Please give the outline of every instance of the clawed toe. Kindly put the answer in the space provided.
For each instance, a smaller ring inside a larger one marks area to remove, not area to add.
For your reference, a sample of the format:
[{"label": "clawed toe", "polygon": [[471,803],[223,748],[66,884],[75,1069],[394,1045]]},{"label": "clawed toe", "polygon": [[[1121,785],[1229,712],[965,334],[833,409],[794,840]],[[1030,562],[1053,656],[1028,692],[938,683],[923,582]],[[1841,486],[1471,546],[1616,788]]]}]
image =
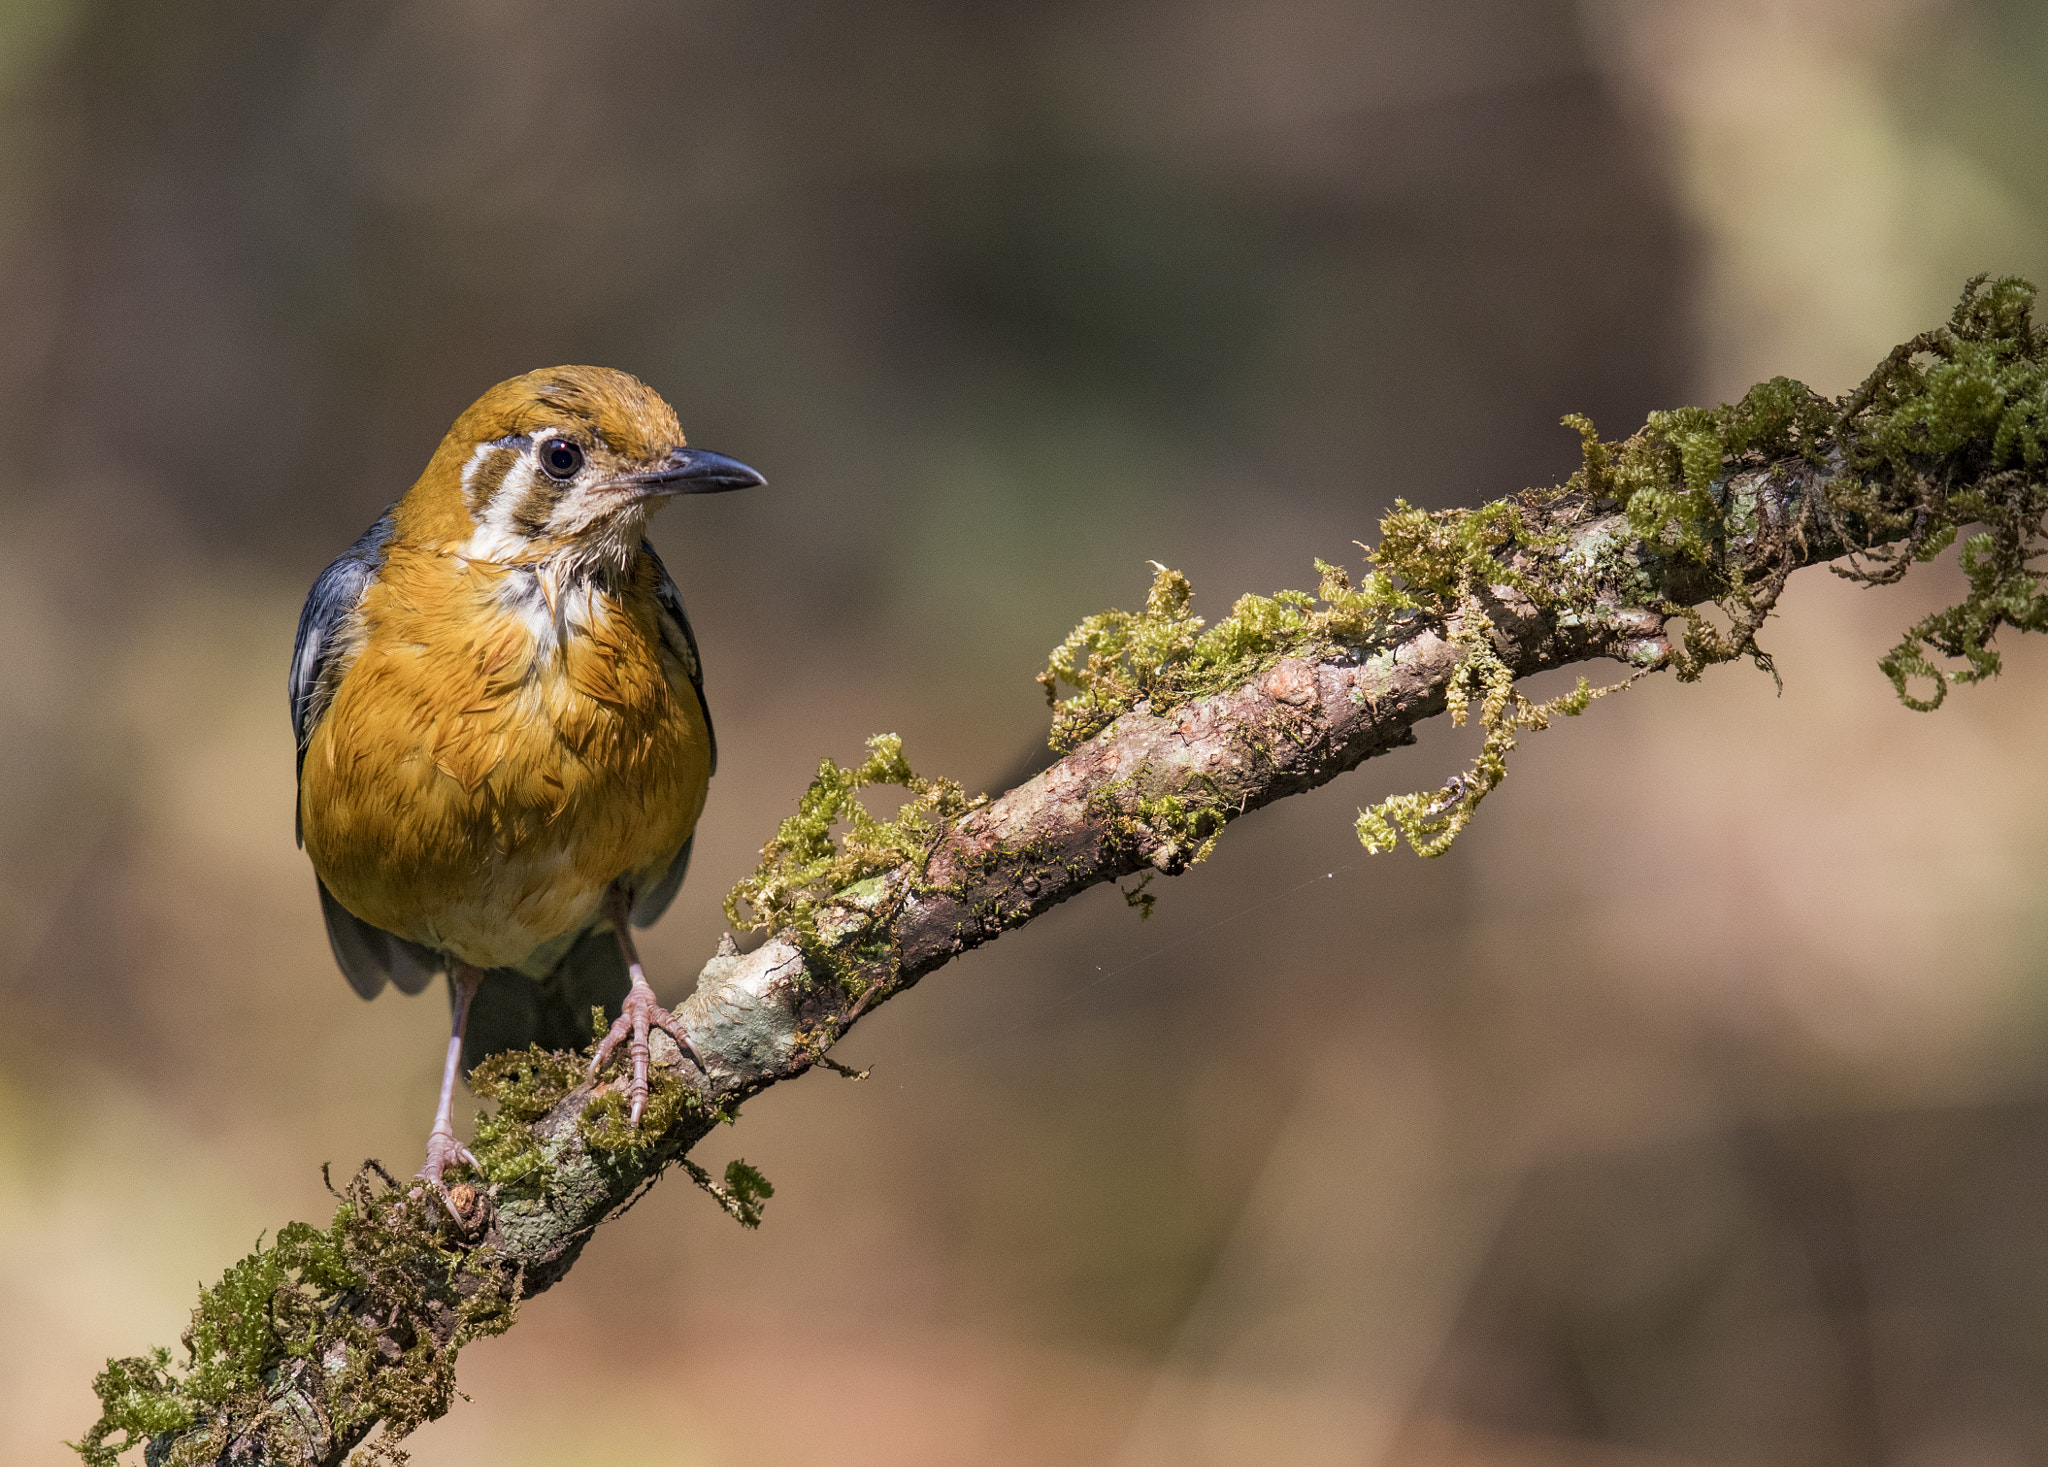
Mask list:
[{"label": "clawed toe", "polygon": [[658,1005],[650,988],[637,981],[625,1000],[621,1013],[597,1048],[589,1071],[593,1077],[599,1073],[622,1041],[627,1041],[631,1070],[628,1086],[629,1126],[637,1127],[649,1096],[650,1036],[656,1028],[669,1035],[701,1071],[705,1067],[679,1017]]},{"label": "clawed toe", "polygon": [[455,1165],[477,1166],[475,1156],[449,1132],[436,1130],[428,1137],[426,1162],[415,1176],[437,1188],[441,1186],[446,1168]]},{"label": "clawed toe", "polygon": [[681,1018],[671,1011],[656,1008],[650,1016],[650,1024],[668,1034],[685,1056],[702,1072],[708,1073],[708,1069],[695,1047]]}]

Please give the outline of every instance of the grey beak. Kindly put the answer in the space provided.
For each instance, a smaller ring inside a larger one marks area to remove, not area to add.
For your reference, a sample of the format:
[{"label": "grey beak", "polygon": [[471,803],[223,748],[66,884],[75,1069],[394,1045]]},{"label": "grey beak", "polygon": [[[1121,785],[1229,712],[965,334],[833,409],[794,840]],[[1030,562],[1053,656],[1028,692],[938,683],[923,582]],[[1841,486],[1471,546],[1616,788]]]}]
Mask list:
[{"label": "grey beak", "polygon": [[685,447],[673,450],[662,468],[651,472],[626,476],[624,482],[638,487],[647,495],[726,492],[765,485],[766,480],[759,472],[735,459],[707,450]]}]

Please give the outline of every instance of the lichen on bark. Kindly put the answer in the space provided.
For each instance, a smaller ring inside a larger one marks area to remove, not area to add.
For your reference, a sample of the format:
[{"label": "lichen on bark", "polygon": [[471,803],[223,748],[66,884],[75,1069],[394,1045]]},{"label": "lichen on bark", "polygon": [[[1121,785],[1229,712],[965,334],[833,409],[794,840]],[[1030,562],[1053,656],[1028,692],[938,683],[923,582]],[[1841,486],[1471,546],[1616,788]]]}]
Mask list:
[{"label": "lichen on bark", "polygon": [[[1516,689],[1519,678],[1597,658],[1690,679],[1720,661],[1771,662],[1756,639],[1792,571],[1841,557],[1836,574],[1882,584],[1941,551],[1963,531],[1964,599],[1914,625],[1881,666],[1909,707],[1935,708],[1951,686],[1998,672],[1997,632],[2048,628],[2038,569],[2047,503],[2048,335],[2034,327],[2030,284],[1972,280],[1948,324],[1901,344],[1854,393],[1833,401],[1780,377],[1727,406],[1656,413],[1630,438],[1608,443],[1581,417],[1582,467],[1565,483],[1469,510],[1426,511],[1396,503],[1360,582],[1318,561],[1319,591],[1243,597],[1212,627],[1195,615],[1186,578],[1160,566],[1143,611],[1090,616],[1053,654],[1045,673],[1058,763],[991,801],[913,772],[892,735],[851,768],[828,761],[729,908],[770,935],[750,954],[725,940],[680,1008],[706,1066],[690,1067],[666,1036],[655,1037],[656,1106],[635,1134],[618,1125],[613,1078],[589,1076],[585,1057],[527,1052],[480,1066],[476,1085],[497,1107],[478,1128],[481,1171],[451,1187],[449,1206],[368,1166],[342,1192],[330,1225],[288,1224],[201,1295],[180,1367],[165,1349],[112,1361],[95,1383],[103,1414],[76,1446],[97,1467],[143,1445],[149,1462],[341,1463],[381,1426],[373,1452],[396,1459],[405,1434],[448,1409],[460,1346],[513,1323],[517,1301],[562,1279],[593,1232],[677,1163],[743,1224],[758,1223],[767,1181],[740,1162],[717,1184],[687,1153],[755,1093],[815,1067],[860,1016],[951,960],[1094,885],[1185,870],[1245,812],[1319,786],[1399,745],[1436,713],[1476,715],[1487,732],[1477,764],[1449,788],[1384,801],[1360,821],[1369,845],[1402,835],[1427,855],[1448,845],[1504,773],[1515,735],[1581,710],[1602,687],[1537,704]],[[903,809],[883,820],[860,797],[878,785],[904,789]]]}]

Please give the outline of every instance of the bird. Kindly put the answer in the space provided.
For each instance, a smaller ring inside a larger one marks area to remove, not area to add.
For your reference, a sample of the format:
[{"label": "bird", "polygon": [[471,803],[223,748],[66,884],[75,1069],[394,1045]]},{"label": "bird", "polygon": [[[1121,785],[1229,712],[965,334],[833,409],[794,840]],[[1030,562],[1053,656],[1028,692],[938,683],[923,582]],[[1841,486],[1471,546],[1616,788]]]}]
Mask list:
[{"label": "bird", "polygon": [[391,983],[411,995],[446,974],[453,1022],[421,1180],[438,1190],[449,1167],[476,1162],[452,1131],[454,1083],[485,1054],[537,1040],[576,1049],[589,1039],[593,1002],[617,1014],[589,1067],[594,1077],[622,1042],[629,1046],[629,1124],[637,1127],[649,1093],[650,1035],[663,1030],[702,1068],[685,1022],[655,1001],[630,932],[659,918],[681,885],[717,756],[698,647],[680,592],[644,532],[649,515],[674,496],[760,487],[764,476],[738,460],[687,445],[671,406],[633,375],[606,368],[560,365],[495,384],[455,420],[415,484],[315,579],[299,619],[288,684],[298,766],[296,835],[312,862],[330,948],[347,981],[367,1000]]}]

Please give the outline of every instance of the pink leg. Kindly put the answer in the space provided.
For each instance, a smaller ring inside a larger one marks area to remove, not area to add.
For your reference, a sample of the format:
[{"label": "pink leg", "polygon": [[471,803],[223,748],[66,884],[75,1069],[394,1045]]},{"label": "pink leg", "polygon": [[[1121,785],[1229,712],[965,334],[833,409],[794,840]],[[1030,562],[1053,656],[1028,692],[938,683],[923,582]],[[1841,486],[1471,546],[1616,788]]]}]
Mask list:
[{"label": "pink leg", "polygon": [[595,1077],[621,1041],[630,1038],[629,1125],[637,1127],[649,1093],[650,1035],[657,1028],[670,1035],[701,1071],[706,1068],[688,1036],[686,1027],[676,1015],[660,1007],[645,977],[630,935],[629,906],[623,893],[615,885],[606,896],[605,915],[614,927],[632,981],[621,1014],[599,1046],[590,1071]]},{"label": "pink leg", "polygon": [[428,1139],[426,1163],[416,1176],[439,1188],[445,1168],[457,1163],[476,1165],[474,1155],[456,1140],[452,1126],[452,1098],[459,1067],[467,1016],[483,975],[480,970],[462,962],[451,962],[449,977],[453,1007],[452,1033],[448,1047],[436,1118]]}]

